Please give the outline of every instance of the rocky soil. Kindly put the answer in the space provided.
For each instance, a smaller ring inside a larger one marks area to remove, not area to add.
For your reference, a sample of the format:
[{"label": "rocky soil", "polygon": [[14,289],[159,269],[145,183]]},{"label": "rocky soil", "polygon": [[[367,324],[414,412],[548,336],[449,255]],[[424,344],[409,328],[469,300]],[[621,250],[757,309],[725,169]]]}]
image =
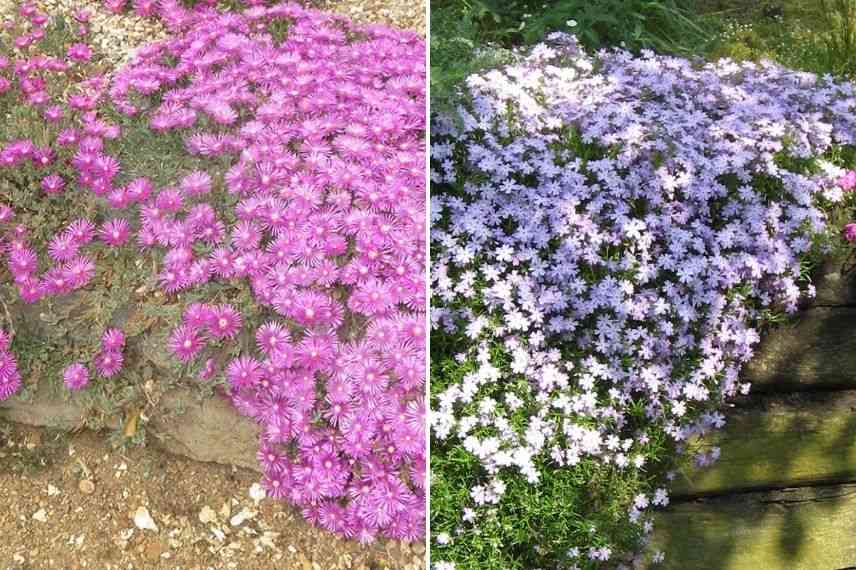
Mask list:
[{"label": "rocky soil", "polygon": [[151,448],[113,449],[104,434],[37,429],[0,421],[0,496],[4,497],[0,511],[0,570],[84,569],[259,570],[282,569],[309,570],[415,570],[424,567],[424,545],[389,542],[364,547],[307,525],[299,514],[283,503],[263,499],[256,472],[212,463],[200,463]]}]

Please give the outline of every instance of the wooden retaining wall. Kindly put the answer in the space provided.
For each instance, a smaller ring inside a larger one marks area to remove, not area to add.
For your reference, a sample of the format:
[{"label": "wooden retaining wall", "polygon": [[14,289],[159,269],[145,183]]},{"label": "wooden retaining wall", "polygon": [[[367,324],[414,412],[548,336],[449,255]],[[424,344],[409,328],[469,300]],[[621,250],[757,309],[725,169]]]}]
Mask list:
[{"label": "wooden retaining wall", "polygon": [[856,570],[856,274],[831,261],[818,281],[818,295],[813,305],[802,312],[794,324],[785,325],[770,333],[744,374],[753,384],[752,395],[728,410],[728,426],[710,440],[721,448],[721,459],[712,467],[680,474],[674,483],[672,505],[657,515],[654,545],[666,552],[666,562],[660,567],[675,570]]}]

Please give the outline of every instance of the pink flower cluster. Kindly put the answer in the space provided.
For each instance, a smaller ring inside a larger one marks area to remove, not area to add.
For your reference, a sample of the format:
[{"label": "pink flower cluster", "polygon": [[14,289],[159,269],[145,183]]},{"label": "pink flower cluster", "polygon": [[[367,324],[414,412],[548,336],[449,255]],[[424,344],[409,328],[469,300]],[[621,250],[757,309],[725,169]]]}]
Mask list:
[{"label": "pink flower cluster", "polygon": [[[271,315],[254,333],[257,351],[242,353],[226,365],[225,374],[234,405],[264,426],[259,454],[268,495],[300,505],[307,520],[332,531],[367,542],[379,535],[416,541],[424,534],[425,496],[425,373],[424,210],[424,45],[415,36],[378,27],[361,28],[367,39],[351,43],[340,27],[350,23],[287,3],[270,8],[253,8],[240,17],[199,11],[191,32],[145,48],[130,67],[118,73],[109,91],[117,108],[130,115],[140,112],[134,98],[167,91],[147,117],[152,131],[181,131],[189,152],[199,156],[235,156],[237,160],[224,176],[225,189],[238,199],[231,228],[204,199],[212,193],[213,178],[205,172],[190,173],[174,188],[163,189],[141,209],[140,245],[166,248],[160,287],[171,295],[212,281],[248,280],[258,304]],[[211,343],[232,340],[245,323],[233,306],[192,303],[169,338],[169,350],[184,363],[202,361],[205,378],[212,375]],[[289,39],[278,45],[262,31],[271,20],[289,19]],[[165,53],[179,61],[175,68],[163,64]],[[203,257],[195,253],[206,243],[211,251]]]},{"label": "pink flower cluster", "polygon": [[[76,220],[46,244],[51,267],[40,273],[39,247],[29,244],[25,226],[14,227],[8,239],[8,267],[25,302],[35,302],[48,295],[64,295],[92,283],[96,260],[109,248],[134,248],[158,262],[160,288],[173,302],[190,290],[205,292],[205,285],[249,283],[257,306],[244,314],[231,304],[190,303],[167,340],[168,349],[181,363],[198,370],[202,380],[225,374],[229,396],[239,410],[263,426],[259,455],[268,495],[295,503],[311,523],[366,543],[379,536],[416,541],[424,535],[425,501],[425,266],[426,262],[424,177],[425,91],[424,43],[416,34],[356,24],[286,2],[269,7],[252,0],[242,14],[215,11],[210,0],[189,9],[176,0],[106,0],[109,9],[159,17],[174,33],[170,39],[141,48],[130,65],[116,73],[109,84],[101,75],[81,80],[63,101],[53,101],[47,88],[49,78],[94,59],[91,47],[79,42],[67,48],[67,62],[32,54],[37,38],[21,41],[19,60],[0,62],[1,89],[19,92],[21,103],[36,106],[57,138],[43,149],[28,141],[12,141],[0,148],[0,166],[38,171],[43,199],[58,199],[73,184],[89,194],[102,211],[96,220]],[[145,122],[154,136],[179,134],[189,154],[208,159],[212,168],[188,172],[165,188],[126,170],[107,142],[123,136],[120,127],[103,119],[104,105]],[[124,367],[124,334],[109,329],[92,364],[101,377],[112,378]],[[237,342],[245,326],[255,338],[255,349],[244,351],[221,368],[217,350]],[[62,379],[70,390],[81,390],[89,384],[90,368],[80,361],[66,367]],[[28,3],[20,12],[35,31],[41,30],[45,19]],[[279,42],[269,31],[275,22],[288,22],[288,38]],[[0,223],[13,220],[12,208],[0,208]],[[88,18],[83,12],[76,17],[84,34]],[[84,247],[96,248],[92,259],[83,252]],[[236,206],[224,208],[226,195]]]},{"label": "pink flower cluster", "polygon": [[[838,186],[847,194],[856,190],[856,171],[847,171],[838,181]],[[856,243],[856,221],[852,221],[844,226],[842,235],[844,240],[851,243]]]},{"label": "pink flower cluster", "polygon": [[[112,328],[105,331],[102,337],[100,351],[93,357],[93,364],[98,374],[105,378],[113,378],[124,368],[124,351],[126,340],[124,333],[120,329]],[[77,391],[86,387],[90,380],[90,371],[82,362],[75,362],[68,366],[63,373],[64,384],[69,390]]]},{"label": "pink flower cluster", "polygon": [[5,400],[17,392],[21,385],[21,375],[18,369],[17,361],[14,355],[10,350],[11,338],[9,334],[4,330],[0,330],[0,401]]}]

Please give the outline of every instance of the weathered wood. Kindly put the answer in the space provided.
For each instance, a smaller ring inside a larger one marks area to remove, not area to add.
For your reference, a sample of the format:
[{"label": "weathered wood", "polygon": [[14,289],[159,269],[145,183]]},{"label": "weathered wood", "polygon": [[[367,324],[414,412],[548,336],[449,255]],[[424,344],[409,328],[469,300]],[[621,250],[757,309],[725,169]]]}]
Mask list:
[{"label": "weathered wood", "polygon": [[[166,393],[159,405],[159,414],[145,427],[149,431],[147,440],[160,446],[167,451],[201,461],[233,465],[256,470],[260,469],[256,459],[258,444],[259,427],[251,420],[239,415],[229,403],[216,396],[199,402],[188,389],[176,389]],[[0,402],[0,418],[29,425],[69,430],[83,427],[86,410],[77,399],[66,399],[50,393],[49,388],[40,386],[28,402],[15,398]]]},{"label": "weathered wood", "polygon": [[762,493],[754,493],[675,504],[656,515],[653,545],[666,553],[665,570],[838,570],[856,566],[856,484],[788,489]]},{"label": "weathered wood", "polygon": [[852,260],[838,259],[829,259],[815,277],[816,296],[812,303],[816,306],[856,306],[856,270]]},{"label": "weathered wood", "polygon": [[713,466],[680,474],[674,482],[673,491],[676,495],[720,494],[740,490],[797,486],[811,483],[856,481],[856,391],[813,393],[757,397],[749,407],[735,408],[728,412],[726,427],[706,437],[705,443],[721,447],[721,457]]},{"label": "weathered wood", "polygon": [[796,323],[781,326],[773,330],[763,339],[755,356],[744,369],[743,378],[753,383],[753,391],[783,391],[840,388],[856,388],[856,307],[815,307],[800,314]]}]

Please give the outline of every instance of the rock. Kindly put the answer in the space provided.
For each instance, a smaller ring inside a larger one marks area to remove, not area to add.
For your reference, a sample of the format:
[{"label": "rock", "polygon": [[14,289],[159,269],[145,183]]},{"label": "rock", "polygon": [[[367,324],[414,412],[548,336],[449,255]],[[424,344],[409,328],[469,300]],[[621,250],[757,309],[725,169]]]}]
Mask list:
[{"label": "rock", "polygon": [[206,505],[201,510],[198,517],[201,523],[207,524],[217,521],[217,515],[215,511]]},{"label": "rock", "polygon": [[165,549],[163,544],[159,541],[155,541],[147,544],[144,551],[144,555],[149,562],[158,562]]},{"label": "rock", "polygon": [[233,526],[239,526],[248,520],[256,516],[256,513],[247,509],[243,509],[235,515],[230,519],[230,524]]},{"label": "rock", "polygon": [[844,259],[828,259],[814,279],[816,295],[812,305],[819,306],[856,306],[856,266]]},{"label": "rock", "polygon": [[[153,417],[147,428],[157,436],[151,439],[167,451],[201,461],[232,465],[260,471],[256,457],[259,429],[255,422],[238,414],[227,401],[216,397],[199,402],[190,389],[177,389],[163,396],[161,403],[163,414]],[[0,402],[0,418],[23,424],[67,430],[75,429],[83,425],[86,411],[81,402],[75,399],[65,401],[45,383],[40,383],[29,401],[13,398]],[[171,421],[165,421],[161,416],[172,416]]]},{"label": "rock", "polygon": [[253,500],[254,504],[257,505],[266,497],[266,492],[262,486],[258,483],[253,483],[250,487],[248,493],[249,497]]},{"label": "rock", "polygon": [[45,509],[41,508],[32,515],[32,518],[37,521],[43,523],[47,522],[47,513]]},{"label": "rock", "polygon": [[82,479],[78,484],[79,490],[84,494],[88,495],[94,493],[95,489],[95,485],[91,480],[87,479]]},{"label": "rock", "polygon": [[137,508],[133,516],[133,521],[136,527],[142,530],[149,530],[157,532],[159,530],[155,522],[146,507],[141,506]]}]

